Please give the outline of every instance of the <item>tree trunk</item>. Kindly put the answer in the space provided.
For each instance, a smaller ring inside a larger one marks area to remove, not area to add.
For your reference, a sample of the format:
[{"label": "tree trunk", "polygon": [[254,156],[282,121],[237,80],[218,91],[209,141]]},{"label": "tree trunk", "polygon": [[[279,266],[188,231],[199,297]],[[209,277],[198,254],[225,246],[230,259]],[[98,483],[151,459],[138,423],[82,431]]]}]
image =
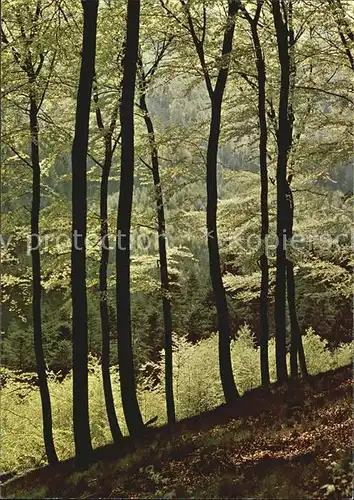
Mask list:
[{"label": "tree trunk", "polygon": [[169,424],[173,424],[176,420],[173,390],[173,355],[172,332],[172,322],[171,303],[169,295],[169,283],[167,258],[165,229],[165,218],[163,196],[162,188],[160,179],[158,153],[153,124],[148,111],[145,93],[140,96],[140,107],[144,114],[144,119],[149,137],[153,178],[154,183],[158,225],[158,239],[159,251],[160,273],[163,309],[165,349],[165,387],[167,414],[167,419]]},{"label": "tree trunk", "polygon": [[275,26],[277,39],[279,60],[281,69],[281,79],[279,109],[279,125],[277,133],[278,154],[277,163],[277,236],[276,269],[275,314],[276,342],[276,358],[277,378],[279,383],[283,383],[288,379],[286,359],[286,248],[287,208],[286,192],[287,186],[287,164],[292,142],[292,116],[290,112],[289,102],[290,90],[290,74],[289,35],[287,26],[282,15],[279,0],[273,0],[272,5],[274,22]]},{"label": "tree trunk", "polygon": [[261,254],[260,258],[261,276],[260,309],[260,325],[261,329],[260,348],[260,357],[262,386],[266,387],[270,384],[269,367],[268,342],[269,334],[268,307],[269,281],[269,267],[267,249],[267,239],[269,230],[268,191],[267,147],[267,142],[268,134],[266,114],[266,69],[256,22],[251,20],[252,35],[255,49],[258,77],[258,110],[260,133],[259,151],[260,157],[261,199]]},{"label": "tree trunk", "polygon": [[112,161],[112,144],[111,135],[105,137],[105,158],[101,175],[100,204],[101,242],[101,256],[99,274],[100,304],[100,311],[102,335],[102,374],[106,409],[112,437],[114,442],[118,442],[122,437],[122,433],[119,426],[114,404],[110,371],[110,334],[108,305],[107,276],[107,270],[109,258],[108,212],[107,198],[108,196],[108,184]]},{"label": "tree trunk", "polygon": [[[299,358],[302,375],[307,377],[307,371],[300,326],[298,320],[296,308],[296,287],[293,262],[287,257],[286,267],[287,283],[287,292],[291,331],[290,360],[290,374],[292,378],[297,378],[298,374],[298,356]],[[294,119],[293,112],[293,105],[292,105],[295,89],[296,70],[295,53],[295,38],[293,24],[293,8],[292,1],[290,1],[288,7],[287,19],[289,38],[290,72],[290,92],[289,113]],[[293,192],[292,194],[291,183],[293,173],[287,179],[286,193],[287,209],[287,215],[288,221],[286,230],[287,232],[287,241],[291,243],[293,236],[294,208]],[[291,123],[291,147],[293,147],[292,127]],[[298,134],[299,141],[301,134]]]},{"label": "tree trunk", "polygon": [[207,164],[206,173],[207,195],[207,221],[208,243],[210,274],[215,300],[217,312],[219,331],[219,370],[225,399],[227,404],[232,404],[239,395],[236,386],[233,374],[231,357],[229,316],[226,295],[222,279],[217,229],[217,160],[221,120],[221,112],[223,97],[227,81],[229,69],[229,59],[231,55],[235,25],[235,17],[240,6],[238,2],[231,0],[228,4],[228,24],[225,30],[222,51],[224,63],[219,72],[214,91],[210,96],[211,102],[211,120],[207,151]]},{"label": "tree trunk", "polygon": [[305,356],[303,345],[301,332],[300,331],[299,344],[299,362],[301,373],[304,378],[308,377],[309,374],[308,373]]},{"label": "tree trunk", "polygon": [[121,160],[120,189],[118,209],[116,254],[116,265],[117,283],[116,288],[118,343],[118,354],[120,373],[120,382],[123,408],[127,426],[131,435],[139,435],[143,430],[144,426],[137,398],[134,371],[132,342],[131,325],[130,269],[130,236],[133,190],[134,182],[134,97],[138,51],[140,4],[140,0],[128,0],[127,25],[127,31],[123,69],[122,96],[120,110],[121,136]]},{"label": "tree trunk", "polygon": [[287,262],[287,291],[289,312],[291,327],[291,344],[290,359],[291,377],[295,379],[298,375],[298,357],[302,374],[305,378],[308,375],[304,353],[302,342],[301,330],[298,322],[295,299],[295,279],[293,262],[288,259]]},{"label": "tree trunk", "polygon": [[[58,460],[54,444],[52,426],[52,416],[50,396],[47,382],[45,360],[42,339],[41,310],[41,272],[39,240],[40,187],[39,135],[38,114],[38,110],[35,96],[33,94],[33,88],[32,86],[30,100],[30,121],[31,143],[31,157],[33,177],[32,180],[32,198],[31,221],[31,251],[33,280],[32,303],[33,318],[34,340],[34,345],[39,387],[41,399],[43,424],[43,430],[45,449],[49,465],[57,464]],[[33,73],[30,82],[33,87],[35,81],[35,77]]]},{"label": "tree trunk", "polygon": [[289,260],[287,260],[287,292],[289,312],[291,328],[291,339],[290,362],[290,373],[292,378],[297,378],[298,374],[298,365],[297,358],[299,349],[300,327],[298,321],[295,302],[295,285],[293,263]]},{"label": "tree trunk", "polygon": [[207,221],[208,243],[210,274],[217,312],[219,332],[219,369],[225,399],[228,404],[232,404],[239,395],[234,381],[231,358],[229,316],[225,290],[222,279],[217,231],[217,160],[221,119],[221,110],[223,98],[228,76],[231,57],[236,15],[241,6],[239,0],[228,0],[228,17],[223,39],[220,67],[214,89],[206,62],[204,51],[204,46],[206,31],[206,7],[204,11],[204,19],[202,27],[202,35],[200,39],[196,32],[194,19],[190,12],[188,2],[181,0],[188,23],[187,28],[191,36],[198,56],[211,104],[211,119],[207,153],[206,179],[207,189],[207,211],[206,215]]},{"label": "tree trunk", "polygon": [[207,153],[207,172],[206,176],[207,190],[207,220],[208,242],[210,273],[213,290],[216,304],[219,330],[219,366],[222,385],[226,403],[230,404],[238,397],[238,393],[233,375],[230,344],[230,337],[229,316],[226,295],[222,279],[219,248],[217,230],[217,157],[221,118],[221,111],[222,97],[214,95],[212,102],[212,113]]},{"label": "tree trunk", "polygon": [[92,450],[89,420],[88,387],[88,329],[86,283],[86,246],[85,248],[87,209],[87,180],[86,176],[89,127],[89,118],[95,59],[97,23],[98,0],[82,0],[84,20],[82,57],[77,102],[74,143],[72,149],[72,228],[73,234],[71,258],[72,313],[73,357],[73,413],[74,433],[76,460],[81,466],[88,463]]}]

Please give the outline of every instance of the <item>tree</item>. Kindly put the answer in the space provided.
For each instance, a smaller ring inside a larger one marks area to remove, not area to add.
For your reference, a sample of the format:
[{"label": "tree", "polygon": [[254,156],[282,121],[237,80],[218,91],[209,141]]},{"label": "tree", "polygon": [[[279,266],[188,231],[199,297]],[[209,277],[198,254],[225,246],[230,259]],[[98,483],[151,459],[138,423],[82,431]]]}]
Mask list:
[{"label": "tree", "polygon": [[240,6],[239,0],[229,0],[226,24],[224,31],[221,55],[216,79],[215,88],[207,65],[204,47],[207,25],[207,8],[205,3],[202,4],[203,16],[201,35],[198,34],[195,24],[194,17],[191,12],[189,4],[184,0],[180,0],[184,13],[187,25],[178,19],[161,0],[161,3],[167,12],[175,18],[183,26],[188,30],[192,39],[200,64],[211,105],[211,117],[207,150],[206,165],[207,204],[206,210],[210,275],[213,289],[217,312],[219,332],[219,363],[221,380],[226,402],[230,404],[239,396],[234,379],[232,369],[230,347],[230,338],[229,315],[225,290],[222,277],[217,229],[217,166],[218,150],[221,122],[221,110],[230,64],[236,16]]},{"label": "tree", "polygon": [[286,19],[286,13],[281,9],[280,0],[272,0],[272,7],[278,50],[278,54],[281,71],[277,140],[278,150],[276,179],[277,183],[277,237],[276,270],[275,309],[276,349],[277,379],[281,384],[287,380],[286,351],[286,247],[287,229],[289,221],[290,200],[286,198],[287,190],[287,165],[292,143],[293,118],[290,97],[291,60],[289,52],[289,31]]},{"label": "tree", "polygon": [[101,166],[100,199],[100,225],[101,253],[99,271],[100,313],[102,336],[102,374],[107,415],[113,440],[117,443],[122,437],[122,433],[119,426],[114,404],[111,379],[110,374],[110,328],[108,304],[107,273],[109,258],[108,208],[108,187],[113,155],[118,143],[119,137],[113,142],[113,135],[116,125],[119,108],[119,103],[114,107],[108,128],[105,127],[99,102],[97,85],[94,94],[94,99],[96,106],[96,115],[97,125],[102,137],[104,145],[104,160]]},{"label": "tree", "polygon": [[260,306],[260,357],[262,386],[268,386],[270,381],[269,372],[268,342],[269,334],[268,309],[269,279],[269,267],[267,249],[267,241],[269,229],[268,188],[267,148],[268,136],[268,132],[266,106],[266,68],[260,38],[258,32],[258,26],[261,12],[264,1],[260,0],[253,18],[246,9],[242,9],[246,18],[250,25],[254,47],[257,68],[258,88],[258,114],[260,134],[259,143],[260,176],[261,178],[261,197],[260,201],[261,211],[261,253],[260,257],[261,277]]},{"label": "tree", "polygon": [[167,419],[169,424],[175,423],[176,417],[173,390],[173,354],[172,331],[172,318],[170,294],[166,242],[166,230],[164,201],[160,175],[158,150],[153,123],[147,106],[146,95],[148,84],[157,69],[159,63],[166,51],[168,46],[169,41],[164,41],[161,49],[157,55],[155,62],[145,74],[142,58],[139,58],[139,78],[140,96],[139,103],[143,116],[145,122],[149,140],[151,160],[151,166],[147,165],[152,172],[155,193],[157,217],[159,258],[159,263],[164,323],[165,361],[165,391],[166,397]]},{"label": "tree", "polygon": [[116,259],[116,295],[118,342],[118,358],[119,362],[121,391],[124,414],[129,431],[131,435],[141,434],[144,426],[137,398],[134,372],[131,327],[130,267],[130,240],[132,205],[134,181],[134,96],[136,77],[136,70],[138,55],[140,4],[140,0],[128,0],[125,51],[123,62],[123,70],[122,93],[120,109],[121,141],[121,164],[119,197],[117,222]]},{"label": "tree", "polygon": [[[296,299],[295,301],[296,289],[294,267],[293,263],[287,254],[286,265],[287,295],[291,333],[290,356],[290,376],[295,379],[298,375],[298,355],[300,360],[301,371],[304,376],[308,376],[302,340],[302,337],[296,307]],[[287,17],[287,21],[289,28],[289,50],[291,65],[290,94],[290,111],[293,121],[295,121],[294,108],[294,99],[297,68],[296,69],[295,46],[296,43],[293,22],[293,9],[292,2],[289,2]],[[286,192],[285,194],[288,208],[287,215],[289,220],[287,226],[286,238],[288,243],[292,243],[293,233],[294,211],[294,200],[291,185],[293,174],[290,174],[287,179]],[[289,152],[293,152],[301,136],[302,131],[300,127],[293,141],[293,130],[291,130],[291,148]],[[311,113],[311,106],[308,104],[304,119]]]},{"label": "tree", "polygon": [[76,460],[80,464],[86,464],[92,452],[89,418],[88,395],[88,328],[86,282],[86,262],[87,190],[87,178],[86,174],[89,128],[90,106],[94,74],[98,7],[98,0],[82,0],[82,6],[84,19],[82,53],[75,122],[75,134],[72,149],[72,239],[71,264],[72,316],[73,370],[73,417]]},{"label": "tree", "polygon": [[354,58],[353,54],[354,34],[349,25],[346,15],[344,7],[342,4],[341,0],[327,0],[332,14],[336,23],[338,31],[343,47],[346,56],[349,62],[351,68],[354,72]]},{"label": "tree", "polygon": [[[40,242],[39,222],[41,197],[41,188],[40,181],[41,177],[40,154],[39,147],[40,143],[38,113],[45,98],[47,88],[52,75],[52,71],[56,56],[56,51],[52,56],[49,73],[46,79],[44,90],[40,91],[38,80],[44,64],[49,52],[40,51],[36,54],[36,38],[38,34],[38,25],[42,20],[42,13],[43,9],[42,2],[38,0],[35,5],[35,12],[31,13],[28,5],[26,5],[27,11],[32,22],[30,28],[27,33],[21,10],[17,5],[16,16],[20,33],[20,43],[23,49],[22,53],[18,51],[15,45],[11,44],[11,48],[15,62],[26,75],[29,91],[29,118],[30,140],[30,161],[29,165],[32,170],[31,234],[32,285],[32,303],[34,347],[39,389],[41,398],[44,442],[49,465],[55,465],[58,461],[53,438],[53,429],[51,403],[46,374],[46,367],[42,337],[41,295],[42,291],[41,278]],[[7,47],[10,43],[3,28],[1,34],[2,41]],[[34,60],[38,55],[38,61]]]},{"label": "tree", "polygon": [[288,258],[286,263],[287,267],[286,269],[287,277],[287,292],[291,332],[291,340],[290,363],[291,377],[295,379],[298,375],[298,358],[299,361],[301,372],[304,377],[308,375],[305,356],[302,341],[301,331],[297,315],[295,296],[295,286],[294,263]]}]

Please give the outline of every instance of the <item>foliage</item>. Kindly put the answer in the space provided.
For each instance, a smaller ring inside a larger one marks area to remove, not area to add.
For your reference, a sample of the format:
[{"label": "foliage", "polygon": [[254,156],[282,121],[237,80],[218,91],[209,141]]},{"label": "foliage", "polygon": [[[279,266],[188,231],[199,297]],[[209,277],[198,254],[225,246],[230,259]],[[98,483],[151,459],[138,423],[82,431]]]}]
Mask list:
[{"label": "foliage", "polygon": [[[36,388],[33,345],[29,243],[31,188],[29,97],[33,91],[40,102],[39,127],[41,178],[40,233],[50,242],[41,246],[43,343],[53,404],[55,442],[61,459],[73,455],[71,389],[71,303],[70,298],[71,150],[80,55],[79,42],[82,32],[81,2],[13,0],[3,3],[2,64],[2,265],[2,355],[4,384],[2,388],[3,468],[21,470],[45,463],[41,441],[39,392]],[[350,230],[353,194],[352,151],[353,103],[350,58],[352,43],[343,46],[343,31],[353,14],[353,2],[342,0],[335,9],[331,0],[294,1],[295,55],[296,74],[292,102],[294,113],[294,146],[289,157],[295,212],[294,226],[296,245],[288,249],[295,266],[297,311],[302,333],[309,372],[313,374],[349,363],[351,358],[353,261]],[[222,65],[220,48],[225,25],[225,2],[197,0],[188,3],[205,55],[205,66],[200,66],[180,1],[142,1],[140,49],[146,63],[154,62],[164,40],[170,40],[169,48],[147,88],[147,99],[156,134],[165,204],[174,341],[174,378],[177,413],[180,419],[213,408],[223,402],[219,378],[217,324],[208,266],[205,220],[206,194],[205,181],[206,143],[209,130],[210,104],[203,80],[207,70],[213,83]],[[218,227],[223,278],[227,294],[232,331],[238,332],[232,340],[232,360],[237,384],[241,393],[259,385],[259,299],[260,291],[259,246],[260,218],[256,63],[249,23],[241,12],[237,17],[229,77],[222,112],[222,126],[218,156]],[[158,424],[165,422],[164,390],[163,325],[156,232],[155,194],[150,170],[146,165],[150,158],[149,141],[140,112],[135,113],[135,167],[131,274],[134,361],[139,387],[139,400],[145,421],[158,415]],[[93,446],[109,442],[99,359],[102,354],[98,283],[99,259],[99,183],[105,147],[95,114],[98,105],[107,124],[120,98],[122,46],[125,23],[125,3],[118,0],[100,2],[97,39],[96,80],[97,102],[92,102],[88,162],[88,227],[87,268],[90,368],[90,405]],[[269,343],[271,381],[275,379],[274,313],[276,168],[276,128],[279,88],[279,68],[270,3],[264,1],[258,29],[266,66],[267,86],[270,242]],[[117,359],[114,254],[112,249],[108,269],[112,378],[119,420],[125,430],[115,363]],[[119,186],[119,124],[112,135],[116,146],[109,185],[109,228],[111,245],[114,240]],[[35,84],[29,82],[24,62],[30,55],[39,69]],[[159,471],[149,468],[149,480],[163,486]],[[265,495],[279,479],[272,474],[264,483]],[[337,474],[329,484],[329,494],[333,494],[341,475]],[[244,6],[253,14],[259,2],[250,0]],[[228,491],[229,479],[216,494]]]},{"label": "foliage", "polygon": [[[45,458],[42,440],[41,419],[39,392],[35,384],[36,378],[34,374],[21,373],[2,368],[2,387],[1,392],[2,410],[1,414],[2,438],[2,470],[7,471],[15,469],[21,471],[44,464]],[[174,382],[177,419],[182,419],[214,408],[223,403],[223,395],[218,371],[217,334],[192,345],[184,339],[175,337],[174,358]],[[70,373],[62,381],[54,373],[48,373],[48,379],[52,400],[54,436],[58,454],[62,460],[74,455],[74,447],[72,429],[72,379]],[[244,392],[260,385],[259,356],[259,349],[254,343],[254,338],[248,327],[242,327],[232,345],[232,359],[240,391]],[[111,438],[106,414],[100,363],[96,358],[91,358],[89,369],[90,422],[93,446],[97,447],[110,442]],[[163,386],[163,362],[150,366],[150,375],[140,379],[138,395],[143,417],[146,422],[157,415],[157,426],[166,422]],[[346,344],[332,351],[325,344],[311,329],[304,338],[304,347],[310,373],[314,374],[348,364],[352,357],[351,348]],[[112,369],[111,374],[118,419],[125,434],[127,433],[121,403],[117,371]],[[270,371],[272,380],[275,381],[275,367],[274,342],[270,346]],[[23,425],[27,428],[23,434]]]},{"label": "foliage", "polygon": [[[171,432],[166,429],[155,429],[148,435],[126,447],[122,457],[120,445],[100,450],[100,459],[84,471],[77,471],[72,461],[53,469],[44,468],[4,484],[3,491],[5,498],[127,498],[267,498],[282,499],[305,498],[324,498],[326,491],[332,492],[330,499],[350,498],[352,456],[351,443],[352,424],[351,371],[349,367],[312,377],[310,385],[302,381],[288,389],[272,387],[267,399],[262,396],[264,390],[258,389],[245,395],[232,410],[222,407],[199,418],[183,422]],[[294,401],[297,407],[288,415]]]}]

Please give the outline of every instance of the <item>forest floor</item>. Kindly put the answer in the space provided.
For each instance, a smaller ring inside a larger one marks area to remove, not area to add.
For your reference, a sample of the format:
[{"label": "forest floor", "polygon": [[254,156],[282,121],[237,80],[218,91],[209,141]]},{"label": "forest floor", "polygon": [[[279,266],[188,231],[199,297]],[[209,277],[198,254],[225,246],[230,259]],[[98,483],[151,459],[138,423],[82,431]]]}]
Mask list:
[{"label": "forest floor", "polygon": [[149,429],[144,437],[134,442],[127,437],[120,447],[110,445],[95,451],[94,462],[87,471],[75,471],[73,459],[52,468],[45,467],[6,482],[2,488],[2,498],[235,498],[288,499],[323,498],[343,499],[352,497],[352,366],[347,367],[311,377],[305,382],[300,380],[287,387],[272,386],[267,394],[262,388],[247,392],[232,409],[224,406],[178,423],[171,431],[165,427]]}]

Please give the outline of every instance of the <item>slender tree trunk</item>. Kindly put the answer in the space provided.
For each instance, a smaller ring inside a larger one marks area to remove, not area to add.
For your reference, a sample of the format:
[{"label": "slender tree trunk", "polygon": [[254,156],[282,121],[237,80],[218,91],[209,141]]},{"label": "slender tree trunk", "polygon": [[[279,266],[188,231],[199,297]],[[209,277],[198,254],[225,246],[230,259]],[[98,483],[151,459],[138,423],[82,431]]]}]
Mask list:
[{"label": "slender tree trunk", "polygon": [[114,404],[111,378],[110,373],[110,333],[108,303],[107,278],[107,270],[109,258],[108,210],[107,198],[108,196],[108,184],[112,161],[112,142],[111,135],[105,136],[105,157],[101,177],[100,202],[101,245],[101,254],[99,274],[100,304],[100,311],[102,335],[102,373],[105,401],[107,414],[111,432],[114,442],[118,442],[122,437],[122,433],[119,426]]},{"label": "slender tree trunk", "polygon": [[293,262],[288,259],[287,262],[287,275],[288,303],[291,328],[291,348],[290,357],[291,377],[295,379],[298,375],[298,358],[302,375],[307,378],[308,374],[302,341],[301,331],[297,315],[295,299],[295,284],[294,267]]},{"label": "slender tree trunk", "polygon": [[[295,379],[298,375],[298,356],[303,376],[307,376],[307,371],[300,326],[298,320],[296,306],[296,287],[293,262],[287,257],[286,268],[288,306],[290,319],[291,331],[290,360],[290,376]],[[295,38],[293,24],[293,6],[291,0],[288,6],[287,19],[289,38],[290,72],[290,91],[289,114],[294,120],[293,111],[293,101],[295,89],[296,75],[295,46]],[[291,187],[291,182],[293,175],[292,173],[287,180],[286,198],[288,207],[287,212],[288,219],[287,230],[287,241],[291,243],[293,237],[294,205],[293,195]],[[293,129],[291,123],[291,148],[293,148]],[[296,138],[300,139],[301,133],[300,131]]]},{"label": "slender tree trunk", "polygon": [[[58,460],[53,439],[51,402],[46,375],[46,370],[44,353],[42,341],[41,306],[41,276],[39,226],[40,202],[40,173],[39,140],[38,110],[35,95],[32,87],[30,99],[30,120],[31,142],[31,157],[33,177],[32,178],[32,198],[31,221],[31,252],[33,281],[32,304],[34,336],[34,345],[39,387],[41,399],[43,424],[43,430],[45,449],[49,465],[57,464]],[[30,82],[33,86],[35,82],[35,77],[33,73]]]},{"label": "slender tree trunk", "polygon": [[[209,93],[211,102],[211,119],[207,151],[206,183],[207,187],[207,221],[208,243],[210,274],[216,305],[219,330],[219,370],[225,399],[227,404],[232,404],[239,395],[234,379],[231,358],[229,317],[227,301],[222,277],[217,229],[217,160],[221,121],[221,112],[223,97],[227,81],[229,69],[229,59],[231,55],[235,25],[235,17],[240,6],[238,2],[231,0],[228,4],[228,24],[225,30],[222,51],[224,62],[223,66],[219,71],[214,91]],[[210,79],[208,84],[208,73],[206,79],[207,87],[211,88]]]},{"label": "slender tree trunk", "polygon": [[230,344],[230,337],[229,316],[226,295],[222,279],[219,248],[217,230],[217,158],[221,119],[221,113],[222,95],[215,97],[215,93],[212,102],[212,113],[207,153],[207,172],[206,176],[207,190],[207,220],[208,242],[210,274],[216,305],[219,329],[219,366],[222,385],[226,402],[230,404],[238,397],[238,393],[233,375]]},{"label": "slender tree trunk", "polygon": [[167,419],[169,424],[173,424],[176,420],[173,390],[173,354],[172,331],[172,320],[171,303],[169,295],[169,285],[168,268],[165,230],[166,232],[164,205],[162,188],[160,179],[158,153],[153,123],[149,114],[146,102],[146,96],[143,92],[140,97],[140,107],[144,114],[144,118],[149,138],[151,154],[151,159],[153,179],[155,192],[158,226],[158,237],[161,285],[163,309],[165,349],[165,387],[167,414]]},{"label": "slender tree trunk", "polygon": [[308,373],[306,361],[305,356],[304,349],[303,345],[301,332],[300,331],[299,342],[299,351],[298,356],[299,354],[299,362],[301,373],[304,378],[308,377]]},{"label": "slender tree trunk", "polygon": [[292,378],[296,378],[298,375],[298,362],[297,358],[299,349],[299,340],[301,335],[300,328],[298,321],[295,302],[295,284],[293,264],[290,260],[287,260],[287,292],[289,312],[291,328],[291,340],[290,363],[290,373]]},{"label": "slender tree trunk", "polygon": [[[207,221],[208,243],[210,274],[216,305],[219,330],[219,364],[220,376],[225,399],[227,404],[232,404],[239,396],[234,378],[231,359],[229,314],[226,296],[222,278],[217,230],[217,160],[221,121],[221,108],[229,71],[229,63],[232,51],[233,38],[235,29],[235,18],[240,6],[239,2],[228,0],[228,23],[225,29],[222,50],[223,64],[219,72],[213,93],[209,90],[211,105],[211,119],[207,151],[206,183],[207,187]],[[206,80],[207,88],[211,89],[209,76],[206,72]],[[205,67],[204,61],[200,60],[204,64],[203,71]]]},{"label": "slender tree trunk", "polygon": [[277,236],[276,269],[275,314],[276,340],[276,358],[277,378],[280,383],[284,383],[288,379],[286,359],[286,248],[287,209],[288,207],[286,196],[287,182],[287,164],[292,142],[292,116],[290,112],[289,100],[290,92],[290,73],[289,36],[288,29],[282,14],[279,0],[272,0],[273,15],[277,39],[279,60],[281,69],[281,79],[279,109],[279,127],[277,133],[278,152],[277,165]]},{"label": "slender tree trunk", "polygon": [[251,20],[252,35],[255,49],[258,77],[258,110],[260,133],[259,151],[260,155],[261,197],[261,254],[260,258],[261,276],[260,309],[260,325],[261,329],[260,348],[260,357],[262,386],[266,387],[270,384],[269,367],[268,342],[269,334],[268,307],[269,281],[269,266],[267,250],[267,239],[269,230],[268,191],[267,147],[267,142],[268,134],[266,114],[266,71],[265,64],[258,32],[257,23],[253,20]]},{"label": "slender tree trunk", "polygon": [[[225,399],[228,404],[232,404],[239,395],[234,381],[231,358],[229,316],[225,290],[222,279],[222,274],[220,266],[220,258],[217,229],[217,160],[221,120],[221,108],[229,71],[235,25],[236,15],[241,6],[241,2],[234,0],[228,0],[228,17],[223,38],[220,67],[214,88],[205,57],[204,46],[206,31],[206,5],[204,5],[204,12],[201,36],[198,36],[195,26],[195,21],[190,11],[189,4],[186,0],[180,0],[183,7],[187,22],[186,27],[192,38],[198,56],[211,104],[211,119],[207,153],[206,181],[207,187],[207,211],[206,216],[207,222],[209,261],[210,273],[217,312],[219,332],[219,369]],[[170,13],[165,4],[161,1],[164,8]]]},{"label": "slender tree trunk", "polygon": [[128,0],[127,25],[127,31],[123,69],[122,96],[120,110],[121,136],[121,162],[120,189],[118,209],[116,254],[116,265],[117,283],[116,288],[118,343],[118,354],[120,373],[120,380],[123,408],[128,429],[131,435],[139,435],[143,430],[144,426],[137,398],[134,371],[131,326],[130,268],[130,239],[132,204],[134,180],[134,96],[138,55],[140,0]]},{"label": "slender tree trunk", "polygon": [[92,450],[89,420],[88,387],[88,330],[86,280],[86,245],[85,247],[87,212],[87,181],[86,177],[90,106],[94,73],[97,25],[98,0],[82,0],[84,20],[82,57],[77,102],[74,143],[72,149],[72,230],[73,234],[71,260],[72,313],[73,357],[73,413],[74,433],[76,460],[81,466],[88,463]]}]

